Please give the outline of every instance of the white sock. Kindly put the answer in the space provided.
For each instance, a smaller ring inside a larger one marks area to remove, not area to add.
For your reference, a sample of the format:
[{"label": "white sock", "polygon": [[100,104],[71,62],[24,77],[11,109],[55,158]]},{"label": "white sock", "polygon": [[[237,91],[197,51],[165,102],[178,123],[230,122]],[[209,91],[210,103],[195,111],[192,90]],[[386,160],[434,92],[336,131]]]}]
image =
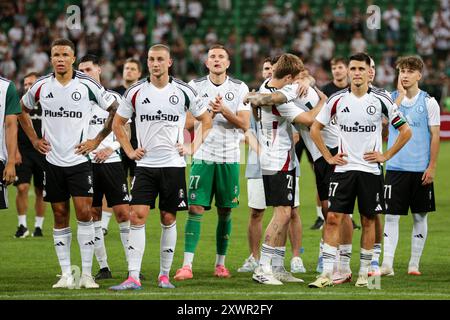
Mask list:
[{"label": "white sock", "polygon": [[94,242],[95,242],[94,251],[95,255],[101,269],[106,268],[110,269],[109,268],[107,261],[107,255],[105,246],[104,242],[104,238],[102,229],[102,225],[101,221],[98,221],[94,222],[95,235]]},{"label": "white sock", "polygon": [[322,207],[320,206],[316,206],[316,211],[317,217],[320,217],[323,221],[324,219],[324,217],[322,211]]},{"label": "white sock", "polygon": [[109,223],[112,215],[112,213],[106,211],[102,211],[102,221],[101,219],[102,224],[102,228],[108,230]]},{"label": "white sock", "polygon": [[183,265],[184,266],[188,265],[192,270],[192,265],[194,257],[194,253],[188,252],[184,252],[184,256]]},{"label": "white sock", "polygon": [[323,250],[324,241],[323,238],[321,238],[319,248],[319,260],[322,256]]},{"label": "white sock", "polygon": [[161,224],[162,231],[161,235],[160,246],[160,271],[159,275],[165,275],[169,276],[169,274],[172,264],[176,245],[177,235],[176,220],[174,223],[168,226]]},{"label": "white sock", "polygon": [[339,271],[340,261],[340,246],[337,247],[336,255],[333,266],[333,275],[334,273]]},{"label": "white sock", "polygon": [[336,260],[337,247],[333,247],[325,243],[323,245],[323,250],[322,254],[323,258],[323,270],[322,275],[331,278],[332,276],[333,269],[335,258]]},{"label": "white sock", "polygon": [[77,239],[80,247],[81,258],[82,262],[82,274],[91,275],[92,273],[92,266],[94,253],[95,241],[94,242],[95,237],[95,233],[94,224],[92,220],[88,222],[84,222],[78,221],[77,235]]},{"label": "white sock", "polygon": [[225,265],[225,260],[226,256],[224,255],[222,255],[216,254],[216,261],[215,265],[217,266],[218,265]]},{"label": "white sock", "polygon": [[25,227],[27,227],[26,214],[22,214],[24,215],[18,215],[18,226],[23,225]]},{"label": "white sock", "polygon": [[259,265],[264,268],[262,269],[269,270],[271,269],[271,264],[273,257],[275,253],[275,248],[267,245],[265,244],[263,244],[261,248],[261,252],[260,256]]},{"label": "white sock", "polygon": [[372,259],[373,252],[373,249],[367,250],[363,248],[361,248],[360,253],[360,266],[359,275],[365,276],[369,275],[368,274],[369,267]]},{"label": "white sock", "polygon": [[119,222],[120,237],[122,245],[124,250],[126,260],[128,263],[128,251],[127,249],[128,245],[128,241],[130,230],[130,222],[128,221],[120,223]]},{"label": "white sock", "polygon": [[411,256],[409,264],[409,267],[414,267],[419,268],[419,264],[427,236],[427,213],[423,213],[421,214],[412,214],[414,221],[412,233],[411,248]]},{"label": "white sock", "polygon": [[373,252],[372,261],[374,263],[379,264],[379,258],[381,254],[381,251],[382,247],[381,243],[375,243],[373,248]]},{"label": "white sock", "polygon": [[132,225],[130,226],[130,230],[128,242],[128,265],[129,275],[135,279],[139,281],[139,276],[146,243],[145,224],[140,226]]},{"label": "white sock", "polygon": [[70,255],[72,234],[70,227],[61,229],[53,229],[53,233],[54,245],[55,249],[61,268],[62,275],[71,275],[71,259]]},{"label": "white sock", "polygon": [[400,215],[393,215],[385,214],[384,237],[384,248],[383,261],[382,265],[392,268],[399,235],[399,225]]},{"label": "white sock", "polygon": [[344,273],[351,273],[351,269],[350,264],[352,252],[352,244],[347,244],[343,245],[340,245],[339,248],[340,255],[339,260],[339,266],[338,268],[339,272]]},{"label": "white sock", "polygon": [[272,260],[272,267],[275,268],[279,268],[284,267],[284,261],[286,248],[285,246],[283,247],[275,247],[274,254]]},{"label": "white sock", "polygon": [[35,228],[39,228],[42,229],[43,227],[43,225],[44,217],[42,217],[36,216],[35,219]]}]

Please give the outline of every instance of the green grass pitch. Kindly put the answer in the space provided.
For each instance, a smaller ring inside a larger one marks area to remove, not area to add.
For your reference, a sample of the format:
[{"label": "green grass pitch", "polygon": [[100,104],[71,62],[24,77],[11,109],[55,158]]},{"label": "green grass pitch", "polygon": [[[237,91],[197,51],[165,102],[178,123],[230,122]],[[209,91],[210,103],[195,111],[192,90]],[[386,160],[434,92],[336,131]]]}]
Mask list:
[{"label": "green grass pitch", "polygon": [[[246,183],[242,165],[240,207],[233,211],[233,228],[226,264],[232,273],[231,279],[218,279],[213,276],[215,257],[215,232],[217,216],[214,210],[207,213],[203,220],[200,242],[194,260],[194,280],[173,283],[178,287],[174,290],[162,290],[157,287],[156,279],[159,269],[159,248],[160,234],[159,215],[157,211],[152,210],[146,225],[147,242],[142,267],[147,280],[143,281],[143,289],[137,292],[111,293],[106,288],[122,281],[127,271],[117,223],[112,219],[106,241],[109,262],[114,279],[100,281],[100,290],[57,290],[50,288],[57,280],[56,276],[60,271],[52,240],[52,228],[53,222],[50,206],[47,207],[43,238],[13,239],[17,224],[15,204],[15,187],[8,187],[10,208],[0,212],[1,221],[0,230],[0,300],[15,299],[168,299],[196,300],[201,299],[236,299],[243,300],[268,299],[272,300],[285,299],[360,299],[364,300],[385,299],[450,299],[450,258],[448,247],[450,240],[450,205],[449,201],[450,179],[450,143],[442,143],[435,185],[437,212],[429,215],[428,238],[421,262],[422,277],[407,276],[407,266],[410,254],[410,241],[412,226],[411,216],[400,219],[400,234],[395,263],[395,277],[381,278],[381,290],[354,287],[354,282],[320,290],[308,289],[307,284],[315,278],[320,232],[309,229],[315,219],[315,195],[312,172],[305,160],[301,165],[302,175],[300,179],[301,213],[304,227],[303,242],[304,252],[302,256],[308,273],[300,276],[305,280],[305,284],[286,284],[282,286],[264,286],[252,281],[251,274],[236,272],[248,255],[247,234],[248,211]],[[187,213],[182,211],[177,218],[178,240],[171,277],[182,264],[184,244],[184,229]],[[361,230],[354,233],[352,264],[354,276],[359,271],[359,243]],[[72,213],[73,238],[72,243],[72,264],[80,266],[81,262],[76,237],[76,224]],[[34,220],[32,209],[34,197],[30,196],[30,206],[28,224],[33,230]],[[270,219],[271,213],[271,208],[265,214],[265,226]],[[287,268],[291,257],[289,246],[286,258]],[[93,272],[98,271],[98,265],[94,262]],[[359,222],[359,214],[354,216]]]}]

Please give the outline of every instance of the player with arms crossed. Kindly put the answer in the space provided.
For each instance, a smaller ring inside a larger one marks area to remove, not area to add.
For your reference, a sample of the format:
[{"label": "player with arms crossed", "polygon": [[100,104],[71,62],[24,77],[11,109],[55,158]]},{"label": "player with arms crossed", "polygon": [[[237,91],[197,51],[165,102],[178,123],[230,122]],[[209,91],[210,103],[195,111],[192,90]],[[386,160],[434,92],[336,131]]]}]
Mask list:
[{"label": "player with arms crossed", "polygon": [[[311,136],[326,161],[332,165],[336,165],[335,171],[330,178],[329,197],[330,205],[325,226],[323,253],[323,273],[308,287],[315,288],[320,288],[333,285],[332,276],[335,259],[340,236],[340,227],[344,214],[349,214],[353,212],[355,199],[358,198],[359,211],[361,215],[362,227],[359,276],[355,285],[359,287],[368,286],[368,271],[371,261],[375,236],[375,215],[384,211],[383,192],[383,178],[380,164],[391,158],[395,154],[404,146],[411,136],[411,130],[399,112],[396,106],[388,96],[371,90],[368,86],[368,82],[370,63],[370,57],[360,52],[350,57],[349,64],[350,87],[330,98],[325,106],[318,115],[311,128]],[[332,121],[335,121],[339,129],[339,149],[336,155],[332,156],[325,144],[320,131]],[[398,131],[399,135],[395,143],[385,153],[380,153],[382,146],[382,118],[384,114]]]},{"label": "player with arms crossed", "polygon": [[[407,214],[410,207],[414,221],[411,240],[411,256],[408,268],[408,275],[420,275],[419,263],[427,236],[427,213],[435,211],[435,202],[433,182],[435,176],[440,140],[440,109],[436,100],[429,96],[427,92],[419,89],[419,82],[422,77],[423,63],[421,58],[416,56],[407,56],[399,59],[396,66],[399,71],[399,90],[392,93],[392,98],[401,99],[400,111],[404,114],[405,118],[410,125],[413,133],[413,137],[400,152],[387,162],[387,169],[385,181],[385,195],[387,210],[385,218],[384,235],[384,250],[383,263],[380,271],[382,275],[394,275],[393,262],[399,234],[398,227],[400,216]],[[390,125],[389,129],[388,146],[392,145],[398,135]]]},{"label": "player with arms crossed", "polygon": [[[46,156],[46,167],[44,173],[44,200],[51,203],[55,221],[54,228],[54,244],[63,275],[53,288],[72,288],[75,284],[71,269],[70,249],[72,234],[70,226],[70,197],[72,196],[78,223],[77,236],[81,252],[82,268],[80,287],[91,288],[98,288],[91,275],[95,233],[91,211],[93,191],[92,178],[92,168],[88,158],[89,152],[95,149],[111,131],[112,120],[118,105],[116,99],[111,95],[96,81],[84,74],[73,69],[73,64],[75,60],[75,48],[73,43],[66,39],[56,39],[51,46],[51,60],[54,72],[37,80],[24,96],[21,101],[23,109],[19,119],[22,127],[35,148]],[[104,127],[94,139],[86,140],[91,112],[91,101],[110,113]],[[42,138],[38,137],[33,127],[27,110],[31,110],[39,101],[42,108]]]},{"label": "player with arms crossed", "polygon": [[[148,50],[148,68],[151,76],[142,80],[129,88],[125,94],[113,123],[113,131],[129,158],[138,162],[131,189],[131,224],[128,245],[128,264],[129,278],[119,285],[109,288],[114,291],[141,289],[140,271],[145,248],[145,225],[149,210],[155,208],[156,199],[159,194],[160,219],[162,231],[160,246],[160,272],[158,278],[158,287],[170,289],[175,288],[169,281],[169,274],[172,263],[177,239],[176,220],[176,212],[187,209],[185,173],[186,162],[183,156],[187,153],[191,154],[206,138],[212,122],[206,106],[190,86],[179,80],[169,76],[169,69],[172,64],[169,47],[157,43]],[[196,135],[193,149],[184,147],[183,132],[188,111],[201,122],[201,132]],[[136,113],[136,132],[139,147],[134,150],[125,132],[125,124]]]}]

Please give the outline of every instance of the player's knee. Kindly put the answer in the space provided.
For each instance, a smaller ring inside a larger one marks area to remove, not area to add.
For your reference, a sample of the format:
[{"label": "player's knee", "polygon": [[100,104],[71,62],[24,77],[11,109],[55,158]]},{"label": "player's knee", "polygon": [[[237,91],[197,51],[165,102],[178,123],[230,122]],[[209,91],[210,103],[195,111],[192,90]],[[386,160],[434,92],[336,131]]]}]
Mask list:
[{"label": "player's knee", "polygon": [[99,221],[101,220],[102,210],[100,206],[100,208],[96,207],[97,208],[92,208],[91,211],[92,217],[94,222],[95,221]]},{"label": "player's knee", "polygon": [[196,205],[192,205],[189,207],[189,211],[190,213],[199,214],[203,214],[204,212],[204,208],[201,206]]},{"label": "player's knee", "polygon": [[18,194],[22,196],[23,195],[28,196],[29,188],[29,184],[19,184],[17,187]]},{"label": "player's knee", "polygon": [[375,217],[369,217],[361,216],[361,226],[364,228],[370,228],[375,226]]},{"label": "player's knee", "polygon": [[336,227],[340,225],[342,220],[342,218],[339,214],[328,212],[327,215],[326,222],[329,228],[330,227]]},{"label": "player's knee", "polygon": [[260,222],[262,220],[263,216],[265,210],[263,209],[253,209],[252,207],[251,212],[251,220],[254,222]]},{"label": "player's knee", "polygon": [[162,211],[161,210],[160,219],[161,224],[165,225],[166,226],[172,225],[176,220],[176,215],[168,212]]}]

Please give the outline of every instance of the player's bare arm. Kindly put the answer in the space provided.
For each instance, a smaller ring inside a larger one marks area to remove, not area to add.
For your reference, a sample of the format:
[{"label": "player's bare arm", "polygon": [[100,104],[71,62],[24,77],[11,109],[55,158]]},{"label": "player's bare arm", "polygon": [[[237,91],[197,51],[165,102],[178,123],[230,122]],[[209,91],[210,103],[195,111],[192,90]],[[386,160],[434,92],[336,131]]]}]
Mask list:
[{"label": "player's bare arm", "polygon": [[286,96],[283,93],[279,92],[275,92],[270,94],[268,93],[261,93],[251,92],[246,95],[244,99],[244,103],[250,103],[254,108],[257,107],[271,107],[274,105],[279,105],[287,102]]},{"label": "player's bare arm", "polygon": [[325,160],[331,165],[344,165],[348,162],[343,158],[349,156],[344,153],[338,153],[334,156],[330,153],[321,135],[321,131],[325,126],[316,120],[315,120],[310,129],[310,134],[312,139],[318,148]]},{"label": "player's bare arm", "polygon": [[205,112],[198,117],[194,118],[201,123],[200,124],[195,132],[193,143],[185,145],[177,144],[176,147],[178,151],[181,156],[188,155],[193,155],[197,151],[208,135],[212,127],[212,119],[209,112]]},{"label": "player's bare arm", "polygon": [[253,131],[249,130],[248,129],[245,133],[245,143],[247,143],[251,149],[255,151],[257,155],[260,155],[261,153],[260,145],[258,140],[254,134]]},{"label": "player's bare arm", "polygon": [[33,146],[36,150],[43,154],[47,154],[51,150],[51,146],[48,141],[45,140],[45,138],[39,138],[33,126],[32,121],[29,115],[28,109],[24,105],[22,101],[20,101],[21,106],[22,110],[21,114],[18,117],[18,119],[22,128],[26,134]]},{"label": "player's bare arm", "polygon": [[15,164],[16,164],[14,155],[16,154],[17,148],[17,129],[18,131],[17,122],[17,117],[15,114],[5,115],[5,140],[6,144],[7,152],[9,156],[3,172],[3,180],[7,183],[5,184],[10,184],[14,182],[16,177]]},{"label": "player's bare arm", "polygon": [[100,143],[111,133],[112,129],[112,123],[116,112],[119,105],[118,101],[115,100],[107,110],[110,113],[105,123],[104,127],[98,134],[94,139],[89,139],[84,142],[77,145],[75,154],[79,154],[86,155],[97,148]]},{"label": "player's bare arm", "polygon": [[299,114],[294,120],[295,124],[296,123],[302,124],[308,127],[311,127],[316,117],[321,110],[323,106],[326,102],[327,100],[327,96],[321,91],[316,88],[316,90],[320,98],[319,102],[313,107],[310,111]]},{"label": "player's bare arm", "polygon": [[382,163],[390,159],[408,142],[412,135],[411,127],[406,123],[398,128],[399,134],[394,144],[387,150],[383,153],[376,151],[365,152],[363,159],[371,163]]},{"label": "player's bare arm", "polygon": [[238,111],[236,114],[229,109],[223,102],[223,98],[221,96],[217,96],[214,101],[210,101],[209,105],[214,113],[221,113],[229,122],[233,124],[236,128],[244,130],[244,132],[249,128],[250,124],[250,115],[249,111]]},{"label": "player's bare arm", "polygon": [[440,126],[429,126],[431,138],[430,151],[430,158],[428,166],[422,177],[422,185],[431,184],[434,180],[437,163],[438,156],[440,147]]},{"label": "player's bare arm", "polygon": [[133,149],[126,131],[126,125],[129,119],[124,118],[117,114],[115,114],[112,124],[112,129],[117,139],[125,152],[130,159],[135,160],[139,160],[143,158],[145,154],[145,149],[141,148]]}]

